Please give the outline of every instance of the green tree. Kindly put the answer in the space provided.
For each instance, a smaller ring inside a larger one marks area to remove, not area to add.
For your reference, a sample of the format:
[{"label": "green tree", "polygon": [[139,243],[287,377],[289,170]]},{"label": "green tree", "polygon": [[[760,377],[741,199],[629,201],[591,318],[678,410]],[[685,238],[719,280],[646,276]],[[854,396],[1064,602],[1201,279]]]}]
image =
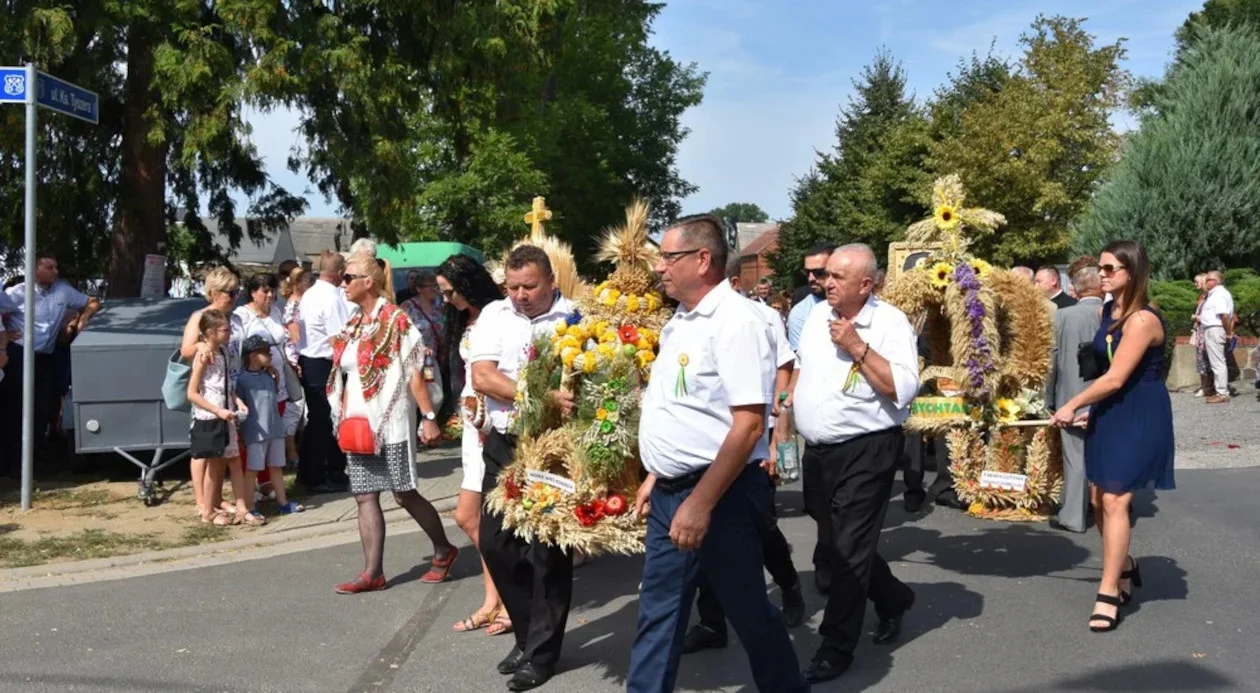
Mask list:
[{"label": "green tree", "polygon": [[[15,29],[0,36],[0,53],[36,63],[42,69],[97,91],[101,98],[99,127],[48,114],[41,118],[38,221],[40,241],[81,277],[106,275],[112,296],[138,295],[145,254],[157,252],[166,239],[166,228],[177,205],[197,211],[204,200],[211,214],[222,222],[235,246],[245,234],[258,239],[303,209],[305,203],[270,182],[250,142],[241,109],[248,99],[267,107],[266,95],[285,79],[267,48],[278,6],[265,0],[135,2],[89,0],[68,4],[39,0],[19,0],[0,9],[5,25]],[[14,164],[0,170],[0,204],[6,209],[0,234],[10,247],[21,246],[22,167]],[[4,109],[0,156],[15,164],[22,156],[21,109]],[[244,230],[230,223],[237,215],[233,192],[248,196],[250,222]],[[205,236],[205,226],[195,214],[187,220],[190,228]]]},{"label": "green tree", "polygon": [[295,73],[308,64],[326,67],[308,76],[293,97],[302,114],[311,156],[303,163],[324,194],[339,201],[365,233],[387,240],[441,237],[475,244],[493,253],[524,233],[521,217],[533,195],[545,194],[556,215],[549,229],[574,245],[577,258],[589,255],[602,228],[621,219],[627,201],[636,194],[650,198],[656,219],[676,215],[680,198],[695,190],[678,174],[674,156],[686,131],[678,122],[683,111],[700,101],[704,77],[648,44],[651,24],[661,6],[639,0],[611,3],[576,0],[510,0],[494,3],[416,3],[403,0],[348,0],[337,12],[313,10],[299,23],[301,51],[289,55]]},{"label": "green tree", "polygon": [[766,223],[769,219],[768,214],[754,203],[744,203],[734,202],[711,210],[711,214],[735,223]]},{"label": "green tree", "polygon": [[1147,118],[1129,142],[1109,182],[1099,190],[1074,235],[1078,250],[1095,252],[1113,239],[1135,239],[1146,247],[1155,275],[1162,278],[1182,278],[1213,268],[1254,266],[1260,255],[1260,33],[1243,29],[1205,29],[1170,73],[1160,92],[1156,115]]},{"label": "green tree", "polygon": [[1005,214],[1009,224],[995,233],[975,238],[974,252],[1003,264],[1050,261],[1064,257],[1070,245],[1069,225],[1075,222],[1116,155],[1119,139],[1107,120],[1118,106],[1130,78],[1118,65],[1124,55],[1123,40],[1099,47],[1083,27],[1083,20],[1038,17],[1021,41],[1025,51],[1015,72],[986,97],[963,108],[957,119],[957,131],[931,144],[927,165],[934,176],[959,173],[969,192],[971,202]]},{"label": "green tree", "polygon": [[[1175,69],[1180,63],[1182,55],[1196,40],[1203,31],[1211,28],[1246,27],[1260,30],[1260,0],[1207,0],[1199,11],[1192,12],[1176,33],[1176,49],[1169,70]],[[1154,114],[1156,104],[1159,100],[1163,79],[1141,79],[1130,94],[1130,107],[1142,117]]]},{"label": "green tree", "polygon": [[777,251],[769,257],[777,276],[799,278],[804,252],[817,242],[865,242],[881,255],[887,243],[900,237],[909,223],[922,214],[915,193],[919,177],[918,170],[927,151],[927,121],[905,92],[906,78],[902,68],[889,52],[881,50],[854,83],[854,94],[839,115],[835,128],[837,142],[833,152],[819,153],[815,171],[800,180],[792,196],[793,216],[781,226]]}]

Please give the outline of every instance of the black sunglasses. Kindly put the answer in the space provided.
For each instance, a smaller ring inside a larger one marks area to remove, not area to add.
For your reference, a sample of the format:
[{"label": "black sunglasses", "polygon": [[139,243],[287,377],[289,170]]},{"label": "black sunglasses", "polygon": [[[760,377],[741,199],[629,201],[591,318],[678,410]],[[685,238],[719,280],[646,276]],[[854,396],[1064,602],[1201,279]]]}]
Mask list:
[{"label": "black sunglasses", "polygon": [[825,267],[824,268],[806,269],[807,273],[811,276],[816,279],[822,279],[826,277],[828,273]]},{"label": "black sunglasses", "polygon": [[357,279],[365,277],[367,275],[360,275],[347,273],[342,275],[343,283],[349,283]]},{"label": "black sunglasses", "polygon": [[661,251],[659,254],[662,259],[668,264],[672,264],[683,257],[699,252],[703,248],[695,248],[695,249],[676,251]]},{"label": "black sunglasses", "polygon": [[450,299],[456,292],[454,288],[450,289],[440,290],[440,294],[445,298]]},{"label": "black sunglasses", "polygon": [[1107,263],[1099,265],[1100,272],[1110,275],[1127,268],[1125,266]]}]

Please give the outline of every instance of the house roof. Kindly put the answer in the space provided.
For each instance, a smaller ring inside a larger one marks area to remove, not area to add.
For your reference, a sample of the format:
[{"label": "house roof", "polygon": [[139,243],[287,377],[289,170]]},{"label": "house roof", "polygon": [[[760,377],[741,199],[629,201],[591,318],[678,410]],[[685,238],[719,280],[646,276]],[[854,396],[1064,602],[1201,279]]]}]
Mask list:
[{"label": "house roof", "polygon": [[758,256],[777,245],[778,231],[778,227],[773,225],[768,229],[755,238],[740,250],[740,257]]},{"label": "house roof", "polygon": [[777,224],[773,223],[761,223],[741,222],[736,224],[737,248],[743,255],[743,250],[749,246],[753,241],[770,230],[777,228]]},{"label": "house roof", "polygon": [[[353,240],[349,219],[338,218],[299,217],[292,220],[287,228],[270,234],[261,242],[256,242],[247,237],[243,237],[239,247],[228,255],[234,263],[276,265],[288,259],[307,260],[316,258],[325,249],[343,252],[348,251]],[[218,247],[225,250],[229,247],[227,234],[219,229],[216,220],[208,219],[204,221]],[[235,223],[243,228],[245,224],[245,219],[238,219]]]}]

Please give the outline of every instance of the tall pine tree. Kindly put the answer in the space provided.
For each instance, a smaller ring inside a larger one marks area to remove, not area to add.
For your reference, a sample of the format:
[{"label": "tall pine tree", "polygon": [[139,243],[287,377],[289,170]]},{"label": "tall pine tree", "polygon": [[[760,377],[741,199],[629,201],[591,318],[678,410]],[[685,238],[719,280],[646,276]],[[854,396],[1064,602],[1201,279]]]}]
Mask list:
[{"label": "tall pine tree", "polygon": [[793,217],[780,226],[778,249],[769,259],[777,275],[799,281],[804,251],[819,241],[868,243],[881,258],[889,241],[898,239],[908,224],[922,212],[915,198],[916,173],[926,152],[926,120],[906,93],[905,71],[889,52],[881,50],[854,83],[854,93],[838,118],[835,129],[836,145],[831,153],[819,153],[815,170],[800,180],[792,195]]},{"label": "tall pine tree", "polygon": [[1198,272],[1229,267],[1253,267],[1260,259],[1260,33],[1250,29],[1205,29],[1183,53],[1160,90],[1155,113],[1143,120],[1141,129],[1132,136],[1109,182],[1099,190],[1074,236],[1079,251],[1096,252],[1110,241],[1123,238],[1137,240],[1146,247],[1154,274],[1163,278],[1187,278]]}]

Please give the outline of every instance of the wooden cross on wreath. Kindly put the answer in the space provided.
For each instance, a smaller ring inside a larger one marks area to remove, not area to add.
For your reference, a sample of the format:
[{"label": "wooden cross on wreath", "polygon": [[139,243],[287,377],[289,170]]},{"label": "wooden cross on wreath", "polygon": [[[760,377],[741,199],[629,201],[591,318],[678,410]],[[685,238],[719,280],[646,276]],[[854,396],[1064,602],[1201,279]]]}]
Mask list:
[{"label": "wooden cross on wreath", "polygon": [[552,211],[547,209],[544,197],[538,196],[533,199],[531,211],[524,215],[524,222],[531,225],[531,230],[530,237],[531,241],[537,241],[544,237],[545,229],[545,222],[551,220],[552,216]]}]

